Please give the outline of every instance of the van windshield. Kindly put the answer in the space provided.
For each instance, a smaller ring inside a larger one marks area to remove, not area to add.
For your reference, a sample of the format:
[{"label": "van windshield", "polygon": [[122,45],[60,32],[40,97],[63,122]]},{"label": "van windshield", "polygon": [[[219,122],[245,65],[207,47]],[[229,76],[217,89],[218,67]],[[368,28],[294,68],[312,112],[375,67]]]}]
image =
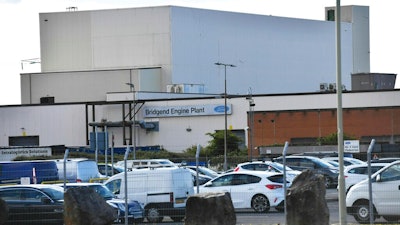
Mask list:
[{"label": "van windshield", "polygon": [[78,166],[77,173],[78,171],[78,176],[77,178],[83,181],[88,181],[92,178],[99,178],[100,176],[98,169],[98,168],[95,161],[91,161],[89,160],[87,161],[82,161],[78,162]]}]

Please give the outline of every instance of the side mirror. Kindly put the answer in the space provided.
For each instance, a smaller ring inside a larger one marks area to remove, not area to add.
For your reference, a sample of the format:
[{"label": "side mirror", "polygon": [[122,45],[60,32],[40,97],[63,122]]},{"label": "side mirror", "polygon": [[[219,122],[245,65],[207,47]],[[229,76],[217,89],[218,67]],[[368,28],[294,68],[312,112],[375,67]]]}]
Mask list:
[{"label": "side mirror", "polygon": [[51,204],[51,200],[50,199],[46,197],[42,197],[41,200],[42,203],[48,205],[46,204]]},{"label": "side mirror", "polygon": [[376,178],[376,182],[381,182],[381,175],[379,174],[377,174]]}]

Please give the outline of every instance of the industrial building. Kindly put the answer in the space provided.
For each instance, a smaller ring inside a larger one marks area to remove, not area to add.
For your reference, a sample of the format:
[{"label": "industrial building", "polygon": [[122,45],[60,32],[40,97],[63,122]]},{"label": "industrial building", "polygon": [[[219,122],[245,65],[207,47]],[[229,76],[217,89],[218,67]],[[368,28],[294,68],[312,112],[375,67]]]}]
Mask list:
[{"label": "industrial building", "polygon": [[246,146],[265,146],[281,144],[287,141],[300,144],[335,132],[336,88],[343,89],[344,130],[360,139],[377,138],[379,143],[399,144],[400,126],[400,105],[399,90],[393,90],[396,74],[370,73],[369,50],[369,8],[364,6],[342,6],[342,65],[343,87],[335,87],[335,25],[332,16],[335,8],[325,7],[326,19],[320,21],[170,6],[155,7],[46,13],[40,13],[41,73],[21,73],[21,106],[0,106],[1,133],[0,146],[37,145],[41,146],[62,145],[69,147],[94,147],[102,134],[107,133],[109,138],[103,139],[107,146],[113,145],[121,148],[134,145],[139,149],[149,149],[155,146],[174,152],[180,152],[194,145],[206,146],[210,138],[205,134],[224,129],[224,96],[228,98],[227,120],[229,129],[244,140]]}]

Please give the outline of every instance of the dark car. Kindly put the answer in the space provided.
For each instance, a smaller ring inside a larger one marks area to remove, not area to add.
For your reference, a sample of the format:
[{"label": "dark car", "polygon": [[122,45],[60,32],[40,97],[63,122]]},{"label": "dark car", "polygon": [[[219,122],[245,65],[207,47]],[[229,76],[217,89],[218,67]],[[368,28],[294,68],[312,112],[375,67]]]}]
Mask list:
[{"label": "dark car", "polygon": [[[99,183],[66,183],[66,188],[87,187],[93,190],[105,199],[108,204],[119,210],[119,217],[116,222],[124,222],[125,216],[125,199],[117,199],[113,193],[103,184]],[[138,201],[132,200],[128,200],[128,220],[129,224],[140,222],[144,221],[144,210],[142,205]],[[63,183],[58,185],[63,186]]]},{"label": "dark car", "polygon": [[64,192],[63,188],[53,185],[36,184],[34,185],[13,185],[0,187],[0,198],[6,202],[9,209],[8,221],[4,225],[9,225],[13,224],[17,225],[22,224],[51,224],[60,225],[64,224],[63,217],[64,206],[63,202],[64,198]]},{"label": "dark car", "polygon": [[[286,166],[288,166],[293,169],[296,170],[302,171],[307,169],[311,170],[316,173],[319,174],[323,175],[325,179],[325,185],[327,188],[334,187],[338,184],[338,177],[339,173],[338,169],[334,167],[330,164],[323,160],[319,158],[311,156],[296,156],[292,155],[290,156],[286,156]],[[279,158],[275,158],[274,161],[281,163],[283,163],[283,159],[284,158],[280,157]]]}]

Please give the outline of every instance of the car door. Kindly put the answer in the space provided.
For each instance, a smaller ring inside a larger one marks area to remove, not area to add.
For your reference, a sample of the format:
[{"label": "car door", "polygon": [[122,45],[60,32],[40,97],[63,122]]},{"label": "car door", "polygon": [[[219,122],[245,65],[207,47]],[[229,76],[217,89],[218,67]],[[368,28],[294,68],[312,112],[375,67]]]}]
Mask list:
[{"label": "car door", "polygon": [[[213,180],[201,187],[200,188],[200,192],[229,192],[230,194],[231,190],[232,183],[234,176],[234,174],[228,174],[226,175],[222,175],[219,177]],[[235,208],[236,208],[236,203],[234,199],[233,198],[232,193],[231,195],[232,201]]]},{"label": "car door", "polygon": [[9,209],[8,222],[12,224],[17,224],[26,222],[28,220],[29,222],[29,211],[24,207],[24,203],[25,204],[21,198],[21,189],[17,189],[13,188],[15,189],[4,189],[0,191],[0,198],[1,198],[6,202]]},{"label": "car door", "polygon": [[27,189],[21,189],[21,197],[24,202],[24,210],[29,217],[32,222],[36,221],[37,222],[45,221],[60,220],[62,217],[63,209],[63,205],[57,205],[46,195],[42,192],[38,190],[34,189]]},{"label": "car door", "polygon": [[257,189],[255,183],[258,183],[261,179],[259,177],[247,174],[235,174],[232,179],[230,188],[230,192],[233,203],[235,208],[251,208],[251,200],[253,196],[257,191]]},{"label": "car door", "polygon": [[374,182],[372,187],[373,195],[373,201],[375,206],[380,214],[385,215],[400,215],[400,163],[392,165],[383,171],[382,170],[376,178],[376,182]]}]

